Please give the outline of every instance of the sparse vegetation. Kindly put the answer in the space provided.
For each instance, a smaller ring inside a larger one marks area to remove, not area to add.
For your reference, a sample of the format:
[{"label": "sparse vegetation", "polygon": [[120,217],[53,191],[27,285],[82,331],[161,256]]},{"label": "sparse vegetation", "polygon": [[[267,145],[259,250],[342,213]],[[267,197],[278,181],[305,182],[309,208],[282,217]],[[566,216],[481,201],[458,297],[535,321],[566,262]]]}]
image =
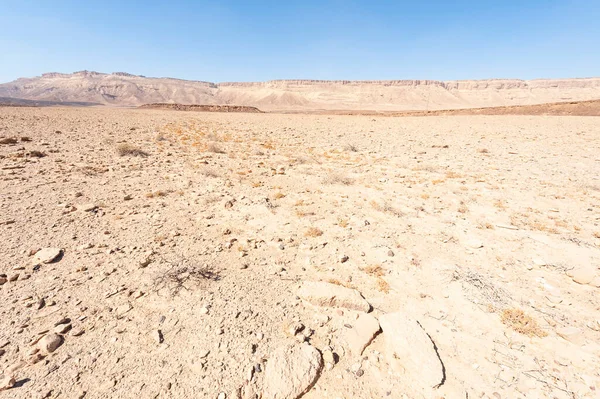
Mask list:
[{"label": "sparse vegetation", "polygon": [[307,237],[318,237],[323,235],[323,231],[318,228],[314,227],[310,227],[305,233],[304,235]]},{"label": "sparse vegetation", "polygon": [[121,156],[132,156],[147,157],[149,154],[138,147],[128,143],[122,143],[117,146],[117,153]]},{"label": "sparse vegetation", "polygon": [[340,174],[336,173],[330,173],[323,181],[324,184],[328,184],[331,185],[336,184],[345,185],[349,185],[353,184],[353,180],[350,178]]},{"label": "sparse vegetation", "polygon": [[221,154],[225,154],[225,151],[216,143],[214,142],[208,143],[207,150],[209,152]]},{"label": "sparse vegetation", "polygon": [[508,308],[503,311],[501,317],[501,321],[506,325],[515,331],[530,337],[536,336],[537,337],[543,337],[547,336],[547,333],[541,329],[537,322],[532,318],[524,313],[521,309],[513,308]]}]

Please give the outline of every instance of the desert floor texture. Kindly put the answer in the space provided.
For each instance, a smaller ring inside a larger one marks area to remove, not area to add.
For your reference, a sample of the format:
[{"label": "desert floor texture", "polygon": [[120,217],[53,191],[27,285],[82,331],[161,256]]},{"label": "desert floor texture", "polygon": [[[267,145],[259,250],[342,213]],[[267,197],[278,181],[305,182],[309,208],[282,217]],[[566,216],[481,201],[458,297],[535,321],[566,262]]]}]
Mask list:
[{"label": "desert floor texture", "polygon": [[0,108],[0,398],[449,398],[598,398],[600,390],[600,125],[596,117],[508,116],[402,117],[217,113],[87,108]]}]

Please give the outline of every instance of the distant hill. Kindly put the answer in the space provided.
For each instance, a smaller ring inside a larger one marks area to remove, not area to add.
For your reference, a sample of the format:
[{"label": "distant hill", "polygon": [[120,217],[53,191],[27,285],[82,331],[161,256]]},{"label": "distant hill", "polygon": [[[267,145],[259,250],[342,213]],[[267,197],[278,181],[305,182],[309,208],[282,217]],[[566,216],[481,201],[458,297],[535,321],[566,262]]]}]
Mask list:
[{"label": "distant hill", "polygon": [[66,102],[52,101],[30,100],[23,99],[19,98],[5,97],[0,97],[0,106],[30,107],[40,107],[63,106],[94,106],[103,105],[103,104],[83,102]]},{"label": "distant hill", "polygon": [[600,78],[518,80],[514,79],[504,79],[452,81],[416,80],[368,81],[279,80],[266,82],[216,83],[165,78],[150,78],[121,72],[109,74],[86,71],[71,74],[48,73],[32,78],[21,78],[9,83],[0,84],[0,97],[4,97],[66,104],[89,103],[117,106],[137,106],[154,103],[250,106],[269,111],[278,110],[372,110],[377,111],[436,110],[526,105],[600,99]]}]

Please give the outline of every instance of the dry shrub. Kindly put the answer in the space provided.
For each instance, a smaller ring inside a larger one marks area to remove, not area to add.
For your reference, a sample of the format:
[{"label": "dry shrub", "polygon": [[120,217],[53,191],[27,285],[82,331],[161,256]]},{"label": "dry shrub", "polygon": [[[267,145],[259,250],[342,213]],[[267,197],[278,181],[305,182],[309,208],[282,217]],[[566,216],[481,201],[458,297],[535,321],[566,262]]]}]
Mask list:
[{"label": "dry shrub", "polygon": [[214,153],[223,154],[226,152],[215,143],[213,142],[214,143],[210,143],[207,147],[207,151],[210,152]]},{"label": "dry shrub", "polygon": [[366,273],[370,275],[378,277],[382,277],[385,273],[384,269],[378,264],[374,265],[370,265],[363,268],[361,270]]},{"label": "dry shrub", "polygon": [[446,173],[446,178],[458,178],[462,177],[462,175],[457,173],[453,171],[450,171]]},{"label": "dry shrub", "polygon": [[147,157],[149,154],[141,149],[140,148],[128,143],[124,143],[117,146],[117,153],[121,156],[134,156]]},{"label": "dry shrub", "polygon": [[273,197],[277,200],[278,199],[284,198],[285,196],[286,195],[280,192],[276,192],[278,193],[275,193]]},{"label": "dry shrub", "polygon": [[30,142],[33,140],[30,137],[26,136],[22,136],[21,139],[22,142]]},{"label": "dry shrub", "polygon": [[335,173],[330,173],[323,181],[324,184],[330,184],[330,185],[334,184],[349,185],[353,184],[353,180],[352,179],[342,175]]},{"label": "dry shrub", "polygon": [[344,287],[352,289],[356,288],[353,285],[347,282],[345,283],[340,281],[340,280],[332,278],[331,278],[327,280],[328,283]]},{"label": "dry shrub", "polygon": [[377,289],[382,292],[387,294],[390,290],[390,287],[388,282],[381,278],[378,278],[377,281]]},{"label": "dry shrub", "polygon": [[145,195],[148,198],[154,198],[165,197],[168,195],[168,191],[158,190],[154,192],[150,192]]},{"label": "dry shrub", "polygon": [[346,228],[349,224],[348,220],[343,218],[339,218],[338,221],[338,225],[343,228]]},{"label": "dry shrub", "polygon": [[217,281],[221,278],[218,274],[208,267],[184,266],[186,265],[175,265],[165,272],[159,275],[154,281],[154,288],[157,292],[165,289],[173,296],[177,295],[182,289],[187,291],[207,280]]},{"label": "dry shrub", "polygon": [[402,212],[394,207],[386,201],[384,201],[381,204],[374,200],[373,199],[370,203],[373,208],[374,209],[381,212],[388,213],[389,213],[398,217],[403,216],[403,212]]},{"label": "dry shrub", "polygon": [[424,193],[420,195],[421,198],[426,200],[427,199],[431,198],[430,197],[430,195],[426,193]]},{"label": "dry shrub", "polygon": [[220,177],[219,173],[213,168],[209,167],[204,167],[200,169],[200,173],[207,177],[215,178]]},{"label": "dry shrub", "polygon": [[318,237],[323,235],[323,231],[315,227],[310,227],[305,233],[304,235],[307,237]]},{"label": "dry shrub", "polygon": [[0,140],[0,144],[15,144],[18,142],[17,138],[12,137],[9,137],[5,138],[1,138]]},{"label": "dry shrub", "polygon": [[524,313],[521,309],[513,308],[503,310],[501,317],[502,323],[508,326],[517,332],[531,337],[535,336],[539,337],[543,337],[547,336],[547,333],[541,329],[537,322],[532,318]]}]

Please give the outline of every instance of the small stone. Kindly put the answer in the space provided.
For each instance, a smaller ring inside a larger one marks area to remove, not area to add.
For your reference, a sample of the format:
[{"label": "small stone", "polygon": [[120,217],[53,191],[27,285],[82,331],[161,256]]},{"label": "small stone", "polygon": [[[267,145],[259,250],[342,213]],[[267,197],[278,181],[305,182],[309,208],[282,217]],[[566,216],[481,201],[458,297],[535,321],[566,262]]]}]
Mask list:
[{"label": "small stone", "polygon": [[44,248],[36,252],[32,261],[36,264],[42,263],[46,264],[51,263],[57,260],[62,254],[63,250],[59,248]]},{"label": "small stone", "polygon": [[556,330],[557,335],[561,337],[566,340],[576,344],[584,344],[584,339],[581,330],[575,327],[561,327]]},{"label": "small stone", "polygon": [[0,275],[0,286],[6,283],[8,280],[6,275]]},{"label": "small stone", "polygon": [[98,206],[92,203],[86,203],[88,204],[83,204],[78,206],[78,209],[85,212],[89,212],[95,210],[97,207]]},{"label": "small stone", "polygon": [[346,255],[344,255],[340,258],[340,262],[343,263],[347,262],[349,259],[350,258]]},{"label": "small stone", "polygon": [[217,399],[226,399],[226,395],[227,397],[226,393],[222,392],[218,394]]},{"label": "small stone", "polygon": [[132,305],[128,303],[126,303],[116,308],[116,311],[117,317],[120,317],[127,313],[133,309]]},{"label": "small stone", "polygon": [[152,335],[155,341],[159,344],[163,343],[164,341],[164,337],[161,330],[155,330]]},{"label": "small stone", "polygon": [[387,255],[390,257],[394,257],[395,255],[395,254],[392,250],[388,250]]},{"label": "small stone", "polygon": [[13,282],[17,281],[19,277],[19,273],[15,273],[17,274],[10,275],[8,278],[8,282]]},{"label": "small stone", "polygon": [[3,391],[11,388],[16,384],[16,380],[13,376],[9,375],[3,375],[1,376],[0,377],[0,391]]},{"label": "small stone", "polygon": [[55,333],[51,333],[43,337],[38,343],[38,347],[42,353],[48,354],[54,352],[57,348],[61,346],[64,340],[62,336]]},{"label": "small stone", "polygon": [[573,281],[579,284],[587,284],[591,283],[594,279],[596,275],[596,270],[592,267],[579,267],[574,269],[567,272],[567,275],[572,278]]},{"label": "small stone", "polygon": [[334,353],[330,350],[324,350],[322,353],[323,359],[325,363],[334,364],[336,363]]},{"label": "small stone", "polygon": [[484,246],[482,241],[475,239],[471,239],[467,241],[466,240],[466,245],[471,248],[474,249],[478,249],[483,247]]},{"label": "small stone", "polygon": [[53,332],[59,334],[64,334],[69,331],[72,327],[71,324],[59,324],[58,326],[54,327]]},{"label": "small stone", "polygon": [[130,195],[125,195],[123,199],[125,200],[123,201],[128,201],[133,199],[134,198]]}]

